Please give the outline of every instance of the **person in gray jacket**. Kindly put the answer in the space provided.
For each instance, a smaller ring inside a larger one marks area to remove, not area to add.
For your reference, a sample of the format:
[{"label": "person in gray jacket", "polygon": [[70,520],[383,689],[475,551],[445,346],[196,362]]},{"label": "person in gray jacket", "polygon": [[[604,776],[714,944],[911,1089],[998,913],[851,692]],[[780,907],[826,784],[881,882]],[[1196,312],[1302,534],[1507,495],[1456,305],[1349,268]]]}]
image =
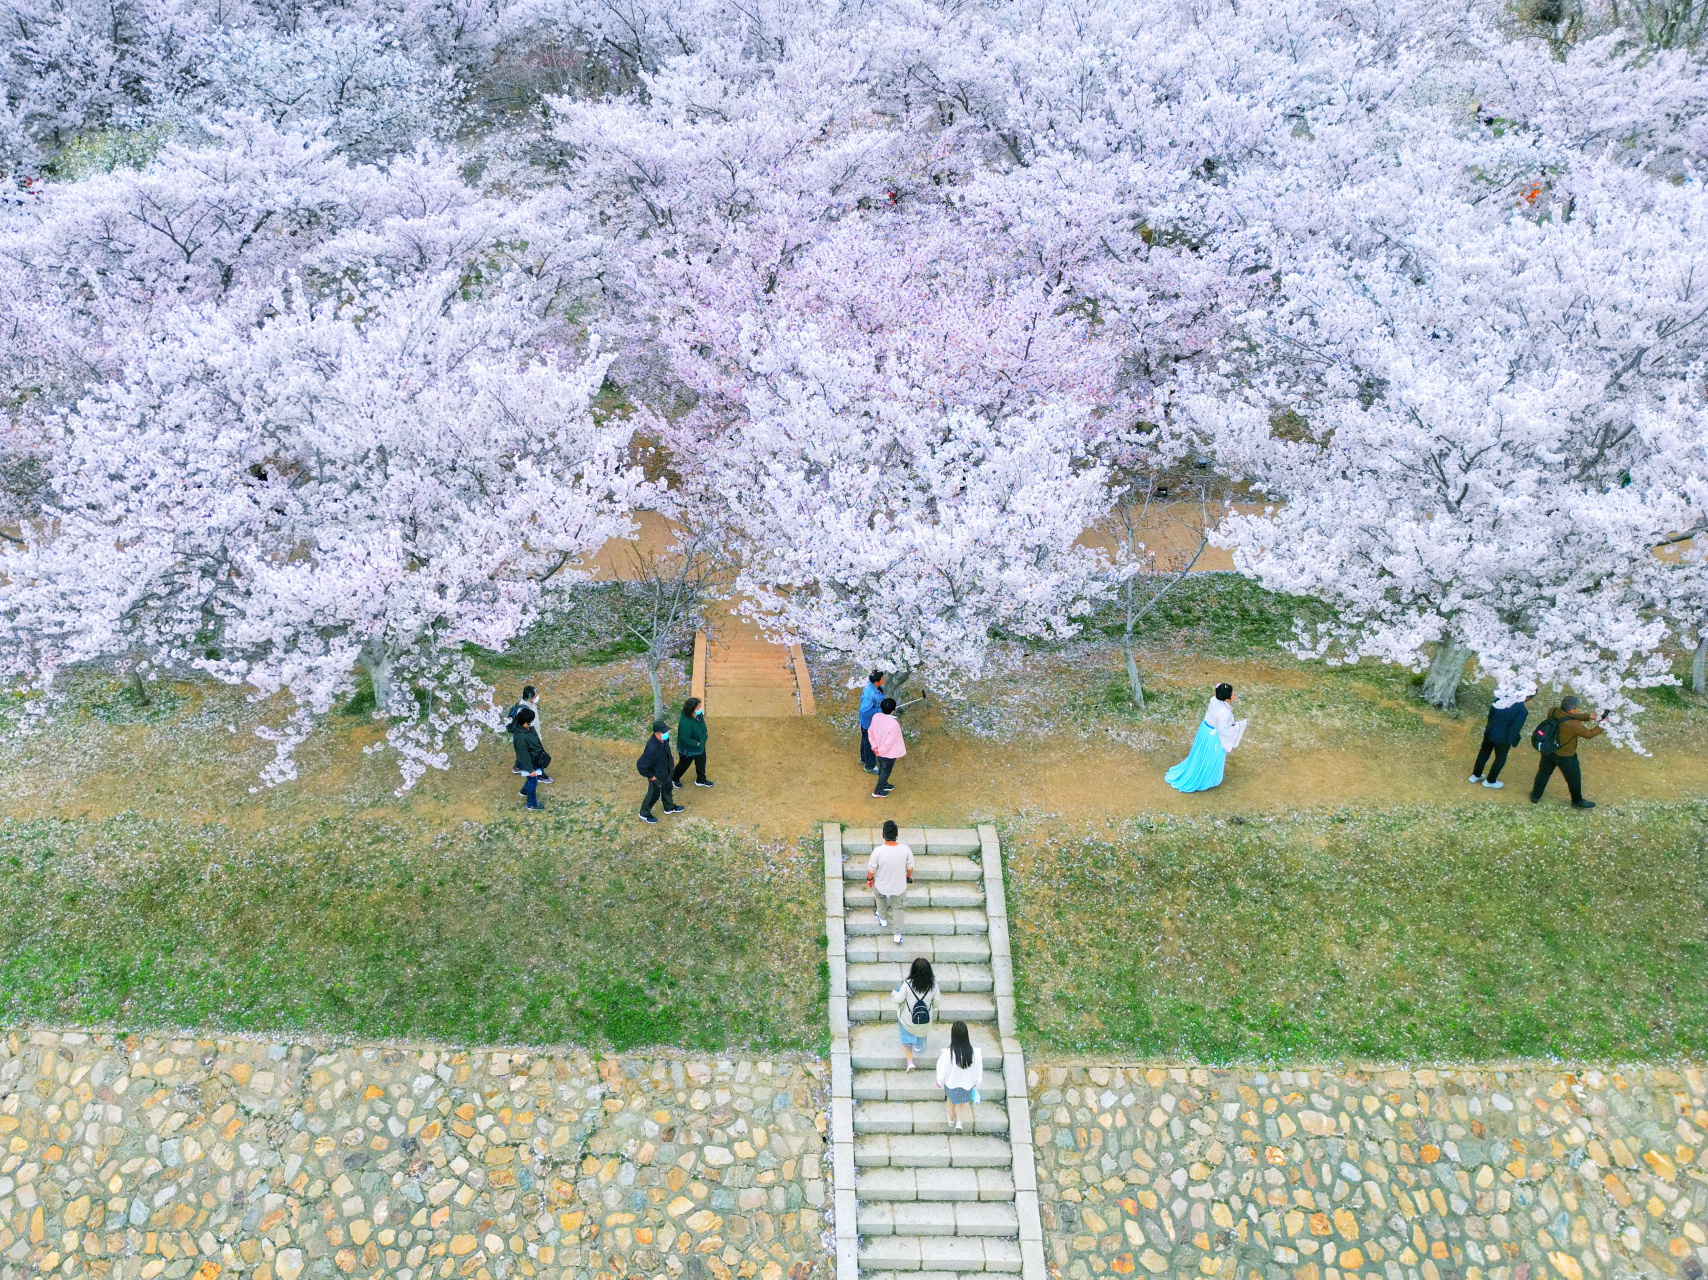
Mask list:
[{"label": "person in gray jacket", "polygon": [[[1510,748],[1521,742],[1528,713],[1528,705],[1535,693],[1527,694],[1497,698],[1491,705],[1481,745],[1469,781],[1491,789],[1500,789],[1505,785],[1498,780]],[[1492,755],[1494,765],[1485,773],[1485,768]]]}]

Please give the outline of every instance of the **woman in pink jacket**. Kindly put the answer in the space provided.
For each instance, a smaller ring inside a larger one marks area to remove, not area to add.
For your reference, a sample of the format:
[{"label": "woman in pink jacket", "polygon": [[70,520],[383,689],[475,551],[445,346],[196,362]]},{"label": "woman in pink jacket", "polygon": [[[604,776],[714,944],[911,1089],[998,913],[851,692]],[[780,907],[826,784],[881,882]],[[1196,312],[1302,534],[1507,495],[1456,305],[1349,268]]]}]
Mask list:
[{"label": "woman in pink jacket", "polygon": [[899,720],[895,715],[897,704],[894,698],[886,697],[881,702],[879,712],[872,717],[868,737],[871,747],[878,759],[878,778],[873,794],[873,798],[885,798],[893,789],[889,780],[895,761],[904,756],[906,751]]}]

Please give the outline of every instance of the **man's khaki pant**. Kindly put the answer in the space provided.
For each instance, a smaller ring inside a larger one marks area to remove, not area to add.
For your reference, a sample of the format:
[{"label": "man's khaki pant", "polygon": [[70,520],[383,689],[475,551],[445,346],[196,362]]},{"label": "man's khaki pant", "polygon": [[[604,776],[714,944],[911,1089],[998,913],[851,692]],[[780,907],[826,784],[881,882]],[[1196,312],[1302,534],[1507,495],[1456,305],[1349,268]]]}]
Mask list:
[{"label": "man's khaki pant", "polygon": [[904,933],[903,926],[905,899],[905,889],[902,893],[891,895],[876,893],[876,908],[879,914],[888,923],[892,933]]}]

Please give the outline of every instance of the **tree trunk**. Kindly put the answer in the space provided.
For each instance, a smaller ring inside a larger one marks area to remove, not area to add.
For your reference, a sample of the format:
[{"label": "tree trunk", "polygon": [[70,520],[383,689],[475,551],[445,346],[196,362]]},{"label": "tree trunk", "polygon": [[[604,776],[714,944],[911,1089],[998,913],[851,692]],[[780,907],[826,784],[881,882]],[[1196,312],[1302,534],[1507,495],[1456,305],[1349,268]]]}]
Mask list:
[{"label": "tree trunk", "polygon": [[662,662],[662,655],[656,658],[649,653],[645,663],[653,697],[653,720],[658,721],[664,719],[664,703],[659,675],[659,669]]},{"label": "tree trunk", "polygon": [[1131,696],[1135,707],[1141,711],[1145,709],[1145,699],[1133,645],[1130,634],[1124,637],[1123,646]]},{"label": "tree trunk", "polygon": [[1446,709],[1456,707],[1458,689],[1472,651],[1469,647],[1455,640],[1443,640],[1428,669],[1422,688],[1421,697],[1432,705]]},{"label": "tree trunk", "polygon": [[148,694],[144,683],[138,670],[133,669],[131,676],[132,687],[138,702],[140,706],[146,708],[153,704]]},{"label": "tree trunk", "polygon": [[390,704],[392,693],[392,660],[389,654],[382,653],[378,655],[366,655],[363,660],[363,665],[369,673],[374,697],[376,713],[380,716],[388,718],[391,714]]},{"label": "tree trunk", "polygon": [[1708,634],[1704,634],[1699,640],[1694,652],[1691,668],[1691,685],[1693,692],[1700,695],[1708,692]]}]

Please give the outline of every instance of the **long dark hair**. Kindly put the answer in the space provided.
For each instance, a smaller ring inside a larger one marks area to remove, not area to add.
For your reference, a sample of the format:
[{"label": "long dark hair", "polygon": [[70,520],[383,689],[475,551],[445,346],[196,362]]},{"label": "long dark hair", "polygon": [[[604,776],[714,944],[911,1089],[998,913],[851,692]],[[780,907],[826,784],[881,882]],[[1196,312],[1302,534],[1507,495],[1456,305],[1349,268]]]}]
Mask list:
[{"label": "long dark hair", "polygon": [[949,1052],[952,1060],[958,1068],[967,1069],[973,1064],[973,1050],[967,1025],[964,1021],[957,1021],[952,1025],[949,1043]]},{"label": "long dark hair", "polygon": [[923,957],[916,957],[912,963],[907,980],[909,985],[917,996],[924,996],[932,990],[935,984],[934,974],[930,961]]},{"label": "long dark hair", "polygon": [[1214,695],[1218,700],[1227,701],[1231,700],[1234,692],[1233,688],[1230,684],[1224,683],[1219,683],[1214,690]]},{"label": "long dark hair", "polygon": [[694,697],[690,697],[684,702],[682,710],[682,716],[690,719],[701,704],[701,699]]}]

